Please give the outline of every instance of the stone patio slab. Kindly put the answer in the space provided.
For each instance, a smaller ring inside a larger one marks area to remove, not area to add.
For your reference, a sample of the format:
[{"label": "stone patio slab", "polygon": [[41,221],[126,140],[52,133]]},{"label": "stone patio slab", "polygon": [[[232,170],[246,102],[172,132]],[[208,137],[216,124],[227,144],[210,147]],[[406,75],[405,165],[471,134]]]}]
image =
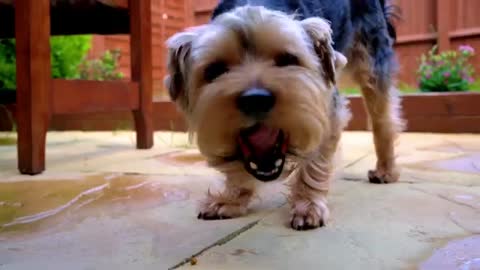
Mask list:
[{"label": "stone patio slab", "polygon": [[346,132],[341,141],[343,173],[334,181],[329,200],[333,218],[326,228],[298,233],[288,227],[289,210],[286,200],[287,188],[282,181],[261,185],[248,215],[237,219],[217,221],[201,221],[196,218],[197,204],[209,189],[214,191],[221,187],[223,176],[205,166],[205,162],[194,146],[190,144],[186,134],[162,132],[155,133],[156,146],[149,150],[135,150],[133,132],[49,132],[47,142],[47,172],[36,176],[19,175],[16,169],[16,147],[0,145],[0,269],[255,269],[420,269],[425,270],[476,269],[480,256],[478,237],[480,233],[480,173],[477,169],[480,152],[480,135],[402,134],[397,143],[397,153],[402,175],[399,183],[388,185],[367,184],[366,173],[375,163],[372,135],[367,132]]},{"label": "stone patio slab", "polygon": [[[340,180],[335,185],[330,200],[333,219],[328,226],[319,230],[304,232],[294,232],[288,226],[288,208],[284,207],[263,219],[255,226],[224,245],[214,247],[197,258],[197,265],[193,268],[187,264],[181,269],[396,269],[414,269],[429,257],[435,249],[441,247],[453,239],[466,237],[473,233],[460,226],[450,218],[451,213],[463,212],[460,222],[469,222],[477,216],[478,209],[473,209],[439,196],[436,189],[454,187],[430,184],[409,184],[405,183],[386,186],[378,186],[365,183]],[[480,194],[480,189],[458,188],[458,194],[469,193]],[[417,185],[429,191],[428,193],[415,189]]]},{"label": "stone patio slab", "polygon": [[[113,199],[123,199],[115,197],[107,203],[98,201],[90,207],[75,209],[82,203],[76,203],[63,212],[51,217],[42,226],[34,224],[26,229],[20,228],[8,231],[4,228],[0,235],[0,269],[110,269],[114,267],[120,269],[165,269],[172,267],[209,246],[250,224],[254,223],[284,203],[283,197],[277,195],[255,203],[250,215],[242,218],[213,222],[204,222],[196,219],[196,205],[208,188],[216,185],[219,179],[211,176],[191,176],[138,175],[132,176],[140,179],[139,183],[148,182],[159,186],[161,190],[156,197],[146,201],[142,198],[125,199],[121,204],[114,204]],[[119,175],[101,176],[107,178],[126,177]],[[67,181],[83,181],[72,179]],[[134,193],[126,193],[134,197]]]}]

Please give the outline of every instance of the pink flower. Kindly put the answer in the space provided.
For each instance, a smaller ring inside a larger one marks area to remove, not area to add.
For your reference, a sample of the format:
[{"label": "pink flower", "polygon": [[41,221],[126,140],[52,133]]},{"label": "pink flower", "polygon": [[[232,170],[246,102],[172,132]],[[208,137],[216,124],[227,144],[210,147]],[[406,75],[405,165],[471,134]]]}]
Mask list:
[{"label": "pink flower", "polygon": [[468,80],[469,83],[474,83],[474,80],[471,76]]},{"label": "pink flower", "polygon": [[445,78],[449,78],[451,75],[451,73],[447,71],[448,72],[444,72],[443,75]]},{"label": "pink flower", "polygon": [[459,46],[459,51],[460,51],[465,54],[472,55],[476,52],[475,51],[474,48],[468,45],[463,45]]}]

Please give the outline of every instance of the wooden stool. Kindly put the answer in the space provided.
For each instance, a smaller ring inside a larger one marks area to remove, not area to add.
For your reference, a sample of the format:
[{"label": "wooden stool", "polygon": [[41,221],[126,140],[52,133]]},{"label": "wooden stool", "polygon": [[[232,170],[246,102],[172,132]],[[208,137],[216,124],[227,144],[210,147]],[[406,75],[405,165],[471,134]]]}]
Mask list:
[{"label": "wooden stool", "polygon": [[[38,174],[45,170],[45,154],[46,134],[51,116],[57,114],[97,112],[108,112],[122,110],[131,110],[134,115],[138,149],[147,149],[153,147],[152,104],[152,47],[151,0],[77,0],[0,0],[0,38],[16,37],[17,102],[18,168],[22,174]],[[130,34],[131,58],[131,81],[95,81],[51,79],[50,46],[49,40],[51,35],[91,34]]]}]

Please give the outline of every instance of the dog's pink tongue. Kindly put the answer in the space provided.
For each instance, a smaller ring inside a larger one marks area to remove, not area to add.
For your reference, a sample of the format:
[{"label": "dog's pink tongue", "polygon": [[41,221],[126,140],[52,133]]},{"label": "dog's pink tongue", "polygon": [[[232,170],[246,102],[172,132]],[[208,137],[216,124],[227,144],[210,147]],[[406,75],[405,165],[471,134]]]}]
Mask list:
[{"label": "dog's pink tongue", "polygon": [[271,152],[275,146],[280,130],[268,127],[264,125],[260,125],[255,131],[248,135],[247,139],[251,146],[255,156],[263,156]]}]

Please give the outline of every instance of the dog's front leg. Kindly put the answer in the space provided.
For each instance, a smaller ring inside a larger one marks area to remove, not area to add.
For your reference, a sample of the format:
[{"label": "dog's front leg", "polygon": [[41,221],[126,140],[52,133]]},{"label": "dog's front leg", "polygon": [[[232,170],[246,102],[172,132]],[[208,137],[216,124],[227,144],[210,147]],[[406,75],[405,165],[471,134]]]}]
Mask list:
[{"label": "dog's front leg", "polygon": [[243,166],[236,164],[231,164],[219,168],[226,176],[225,186],[223,191],[217,193],[208,191],[206,198],[201,203],[198,218],[207,220],[235,218],[246,214],[248,209],[248,205],[254,193],[255,186],[255,182],[249,174],[244,171]]},{"label": "dog's front leg", "polygon": [[292,209],[291,227],[296,230],[307,230],[317,228],[325,225],[329,216],[329,210],[327,204],[327,196],[334,171],[334,159],[340,137],[340,133],[333,135],[320,147],[318,151],[312,159],[305,160],[298,168],[292,180],[290,201]]}]

